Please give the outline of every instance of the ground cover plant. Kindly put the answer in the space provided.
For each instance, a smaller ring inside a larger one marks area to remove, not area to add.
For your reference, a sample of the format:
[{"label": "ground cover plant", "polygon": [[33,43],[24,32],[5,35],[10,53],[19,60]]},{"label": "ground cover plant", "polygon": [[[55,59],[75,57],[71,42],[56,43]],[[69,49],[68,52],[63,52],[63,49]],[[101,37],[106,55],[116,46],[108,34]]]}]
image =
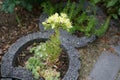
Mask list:
[{"label": "ground cover plant", "polygon": [[95,4],[99,4],[103,6],[105,8],[107,9],[105,9],[107,13],[113,17],[114,19],[118,19],[120,15],[120,0],[90,0],[91,2],[91,3]]},{"label": "ground cover plant", "polygon": [[20,6],[28,10],[28,11],[32,11],[33,6],[39,5],[38,6],[45,0],[5,0],[3,1],[2,10],[6,12],[13,13],[15,8],[15,7]]},{"label": "ground cover plant", "polygon": [[52,80],[56,79],[54,80],[59,80],[60,73],[55,70],[57,69],[53,68],[55,65],[55,64],[57,61],[61,52],[59,37],[59,35],[57,32],[56,35],[52,35],[49,41],[44,42],[46,43],[41,43],[35,47],[34,47],[30,50],[31,54],[33,51],[34,55],[34,56],[29,58],[29,59],[26,65],[26,68],[30,70],[34,76],[35,79],[39,79],[40,77],[41,76],[45,78],[45,80]]}]

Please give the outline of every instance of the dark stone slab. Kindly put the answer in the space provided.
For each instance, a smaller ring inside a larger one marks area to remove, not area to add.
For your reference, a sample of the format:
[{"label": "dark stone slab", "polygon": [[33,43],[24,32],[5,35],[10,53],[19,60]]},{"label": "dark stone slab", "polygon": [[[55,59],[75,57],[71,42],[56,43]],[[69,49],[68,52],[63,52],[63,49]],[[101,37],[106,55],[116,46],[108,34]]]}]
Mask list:
[{"label": "dark stone slab", "polygon": [[60,38],[62,42],[69,44],[72,46],[76,47],[77,48],[85,46],[89,43],[93,42],[96,38],[95,36],[90,37],[86,37],[86,36],[80,38],[67,32],[64,30],[60,30],[60,35],[61,33],[60,37],[62,38]]},{"label": "dark stone slab", "polygon": [[[49,32],[45,31],[47,32],[41,33],[42,32],[34,33],[30,34],[19,39],[11,46],[6,54],[2,57],[1,72],[2,77],[7,77],[14,78],[22,80],[34,80],[34,79],[31,72],[23,68],[17,67],[15,67],[15,62],[16,58],[19,54],[24,49],[28,46],[34,43],[35,42],[42,42],[48,40],[51,34],[53,34],[53,31],[47,31]],[[67,53],[69,61],[69,66],[68,70],[65,75],[63,79],[61,80],[77,80],[79,75],[78,71],[80,70],[80,66],[79,53],[74,47],[75,46],[73,46],[66,41],[61,41],[61,44],[66,53]],[[60,36],[61,40],[63,40],[62,37],[61,35],[61,38]]]},{"label": "dark stone slab", "polygon": [[111,53],[107,52],[103,52],[99,58],[96,64],[95,64],[93,69],[90,74],[90,79],[93,80],[114,80],[115,79],[118,72],[120,68],[120,57],[117,56]]}]

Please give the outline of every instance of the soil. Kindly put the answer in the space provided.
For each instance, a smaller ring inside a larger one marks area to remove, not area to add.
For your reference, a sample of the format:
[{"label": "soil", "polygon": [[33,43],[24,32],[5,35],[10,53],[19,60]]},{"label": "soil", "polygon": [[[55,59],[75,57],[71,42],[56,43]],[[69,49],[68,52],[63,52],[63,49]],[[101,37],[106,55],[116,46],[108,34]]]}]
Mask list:
[{"label": "soil", "polygon": [[[21,9],[19,9],[15,12],[19,14],[16,15],[18,15],[22,25],[18,24],[17,20],[16,22],[16,18],[15,14],[11,14],[5,13],[0,11],[0,63],[1,61],[2,56],[6,53],[11,44],[15,42],[15,41],[21,37],[30,33],[36,32],[39,31],[38,24],[39,17],[41,12],[40,10],[36,10],[32,12],[27,12],[26,10],[19,8]],[[113,25],[114,26],[109,26],[109,28],[105,35],[104,36],[99,38],[94,42],[90,44],[85,47],[78,49],[80,53],[81,65],[80,76],[79,80],[88,80],[88,76],[90,72],[93,67],[93,66],[101,53],[102,52],[107,50],[108,51],[113,52],[111,53],[116,54],[114,50],[111,46],[113,45],[117,45],[118,42],[120,42],[120,27],[117,27]],[[1,7],[1,0],[0,1],[0,9]],[[65,63],[61,64],[64,65],[64,64]],[[65,60],[64,62],[66,62]],[[23,64],[22,66],[24,66]]]},{"label": "soil", "polygon": [[32,46],[30,46],[28,47],[22,51],[21,50],[21,54],[20,52],[17,58],[16,58],[14,67],[25,67],[26,62],[27,62],[30,57],[34,56],[34,53],[30,53],[30,48],[32,48]]},{"label": "soil", "polygon": [[69,64],[68,57],[68,55],[64,52],[66,51],[62,51],[61,55],[59,57],[59,61],[58,59],[59,65],[58,63],[57,68],[58,66],[57,71],[61,72],[60,73],[60,78],[62,79],[66,73],[68,69]]}]

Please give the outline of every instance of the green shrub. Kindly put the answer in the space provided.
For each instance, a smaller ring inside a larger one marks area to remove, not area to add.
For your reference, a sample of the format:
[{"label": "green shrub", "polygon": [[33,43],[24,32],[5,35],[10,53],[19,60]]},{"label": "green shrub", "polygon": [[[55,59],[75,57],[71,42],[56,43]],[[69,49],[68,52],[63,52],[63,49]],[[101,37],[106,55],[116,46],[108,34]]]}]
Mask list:
[{"label": "green shrub", "polygon": [[[67,15],[71,22],[72,27],[69,32],[74,33],[75,31],[79,31],[83,33],[88,36],[90,36],[94,34],[98,36],[99,35],[104,34],[105,31],[108,27],[108,25],[104,26],[105,27],[107,28],[104,28],[105,30],[102,30],[101,28],[103,28],[103,25],[102,27],[98,29],[100,29],[99,31],[97,30],[96,32],[96,28],[97,22],[96,16],[95,14],[93,15],[88,15],[88,11],[89,12],[91,8],[86,8],[88,9],[84,10],[83,7],[84,0],[83,0],[79,3],[74,2],[70,2],[70,0],[68,0],[67,4],[63,6],[64,5],[60,5],[62,4],[60,3],[53,5],[49,3],[51,2],[45,3],[44,4],[43,8],[46,13],[50,15],[48,16],[50,16],[56,13],[56,12],[59,13],[63,13],[67,14]],[[55,19],[57,18],[51,17],[53,18],[53,22],[51,23],[47,22],[50,23],[47,25],[54,25],[55,27],[54,23],[59,20]],[[104,23],[103,24],[107,24],[107,21]],[[92,12],[95,13],[94,11]],[[49,6],[49,10],[48,8]]]},{"label": "green shrub", "polygon": [[103,36],[104,34],[107,30],[109,26],[110,18],[112,17],[109,16],[104,24],[97,30],[96,30],[94,34],[98,36]]},{"label": "green shrub", "polygon": [[116,19],[118,19],[118,16],[120,16],[120,0],[91,0],[91,3],[95,4],[99,3],[103,3],[103,6],[107,9],[107,13],[111,16]]},{"label": "green shrub", "polygon": [[4,0],[3,2],[2,9],[3,11],[13,13],[16,6],[20,6],[28,10],[29,11],[31,11],[34,5],[38,5],[38,6],[45,0]]},{"label": "green shrub", "polygon": [[50,3],[52,2],[48,1],[45,1],[47,2],[44,2],[40,5],[43,7],[43,11],[49,15],[50,16],[56,13],[60,13],[63,8],[64,3],[62,2],[54,4],[54,5]]}]

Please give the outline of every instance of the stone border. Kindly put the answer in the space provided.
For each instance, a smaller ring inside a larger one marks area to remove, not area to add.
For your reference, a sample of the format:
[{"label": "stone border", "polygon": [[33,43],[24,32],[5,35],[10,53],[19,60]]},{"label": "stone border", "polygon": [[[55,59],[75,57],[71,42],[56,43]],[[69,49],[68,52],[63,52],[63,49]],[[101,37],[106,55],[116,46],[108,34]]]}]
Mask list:
[{"label": "stone border", "polygon": [[[33,76],[32,78],[32,73],[29,71],[23,68],[18,67],[14,67],[15,65],[15,61],[14,61],[21,51],[26,47],[35,42],[39,42],[48,40],[50,35],[52,34],[51,30],[50,32],[46,32],[42,33],[41,32],[29,34],[28,35],[23,37],[19,39],[11,46],[6,54],[2,57],[1,72],[2,77],[11,78],[15,78],[23,80],[34,80]],[[79,75],[80,66],[79,53],[74,47],[69,44],[65,43],[67,42],[62,42],[61,44],[62,46],[65,50],[68,55],[69,61],[69,65],[68,70],[65,75],[63,79],[61,80],[77,80]]]}]

